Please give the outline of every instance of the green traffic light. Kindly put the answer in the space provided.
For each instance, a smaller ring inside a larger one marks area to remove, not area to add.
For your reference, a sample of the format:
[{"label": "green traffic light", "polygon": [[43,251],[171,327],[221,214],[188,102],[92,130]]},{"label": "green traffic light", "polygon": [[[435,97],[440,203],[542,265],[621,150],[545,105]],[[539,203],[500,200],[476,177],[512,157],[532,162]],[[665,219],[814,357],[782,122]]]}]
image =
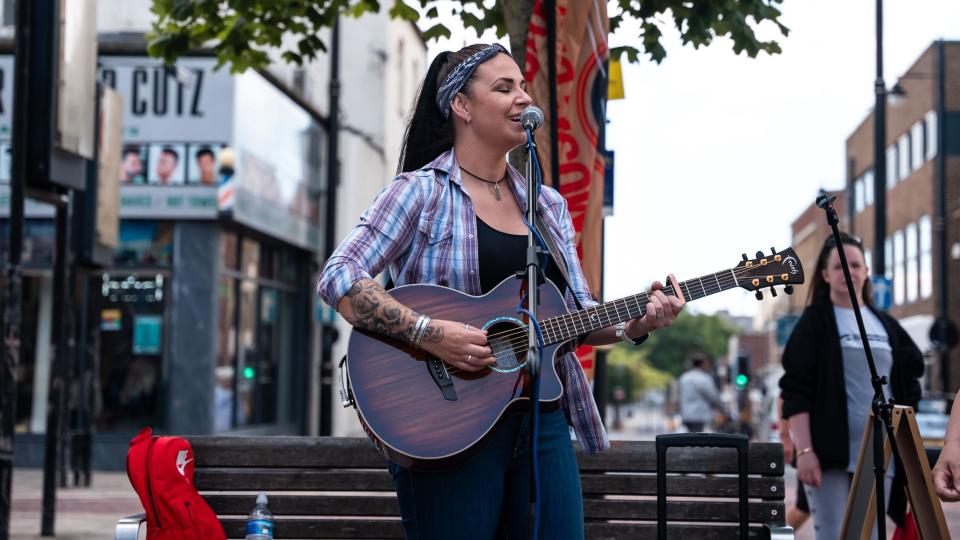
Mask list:
[{"label": "green traffic light", "polygon": [[249,366],[244,368],[243,373],[245,379],[250,379],[254,378],[255,374],[254,368]]},{"label": "green traffic light", "polygon": [[740,387],[744,387],[748,384],[749,380],[749,378],[744,374],[738,374],[735,380],[736,384]]}]

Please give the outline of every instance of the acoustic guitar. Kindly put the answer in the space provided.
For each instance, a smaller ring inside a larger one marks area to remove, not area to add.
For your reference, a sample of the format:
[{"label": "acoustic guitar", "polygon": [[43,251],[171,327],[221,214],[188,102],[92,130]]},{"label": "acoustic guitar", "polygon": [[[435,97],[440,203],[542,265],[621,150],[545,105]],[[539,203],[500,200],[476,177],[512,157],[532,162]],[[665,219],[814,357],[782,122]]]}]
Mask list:
[{"label": "acoustic guitar", "polygon": [[[433,318],[457,321],[487,330],[488,342],[497,363],[479,372],[461,371],[406,343],[365,330],[353,329],[349,340],[346,367],[348,393],[367,434],[386,457],[403,466],[419,470],[440,470],[456,466],[475,452],[501,419],[512,413],[528,409],[532,385],[525,367],[528,342],[526,319],[516,313],[527,280],[509,277],[484,296],[472,296],[446,287],[434,285],[407,285],[394,288],[389,293],[404,305]],[[569,313],[562,294],[549,280],[539,287],[540,303],[538,316],[544,341],[540,386],[541,411],[557,408],[564,391],[553,362],[578,336],[644,315],[649,291]],[[762,289],[784,286],[787,293],[805,280],[800,260],[792,248],[765,256],[759,251],[755,259],[744,258],[736,267],[677,283],[687,302],[737,287],[755,291],[760,300]],[[661,292],[670,295],[676,294],[668,284]]]}]

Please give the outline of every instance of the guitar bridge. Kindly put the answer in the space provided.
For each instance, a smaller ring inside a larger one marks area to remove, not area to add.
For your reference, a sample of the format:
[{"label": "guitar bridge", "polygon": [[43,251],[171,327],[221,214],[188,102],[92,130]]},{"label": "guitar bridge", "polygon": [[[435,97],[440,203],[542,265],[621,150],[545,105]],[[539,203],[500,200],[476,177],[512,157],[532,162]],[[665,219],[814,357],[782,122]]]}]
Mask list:
[{"label": "guitar bridge", "polygon": [[432,358],[426,361],[426,365],[429,373],[440,389],[443,398],[449,401],[456,401],[458,398],[453,383],[453,381],[448,372],[444,363],[438,359]]}]

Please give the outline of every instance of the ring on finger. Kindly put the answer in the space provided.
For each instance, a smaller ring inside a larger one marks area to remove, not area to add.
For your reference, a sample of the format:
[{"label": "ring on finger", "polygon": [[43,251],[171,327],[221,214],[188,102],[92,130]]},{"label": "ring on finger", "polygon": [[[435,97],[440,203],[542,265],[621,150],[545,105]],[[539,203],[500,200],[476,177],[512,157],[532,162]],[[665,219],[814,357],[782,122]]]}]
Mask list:
[{"label": "ring on finger", "polygon": [[469,324],[465,324],[465,329],[467,330],[471,330],[472,328],[473,327]]},{"label": "ring on finger", "polygon": [[655,318],[659,320],[659,319],[663,319],[665,316],[663,311],[662,310],[658,310],[656,313],[656,314]]},{"label": "ring on finger", "polygon": [[470,362],[471,364],[472,357],[473,359],[472,355],[467,355],[466,358],[465,362],[469,364]]}]

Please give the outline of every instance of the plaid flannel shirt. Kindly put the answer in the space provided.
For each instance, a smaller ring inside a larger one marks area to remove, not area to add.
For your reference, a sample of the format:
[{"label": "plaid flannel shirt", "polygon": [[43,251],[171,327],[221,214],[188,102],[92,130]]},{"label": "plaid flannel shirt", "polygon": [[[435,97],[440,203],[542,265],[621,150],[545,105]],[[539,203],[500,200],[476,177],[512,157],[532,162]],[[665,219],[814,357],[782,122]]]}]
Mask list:
[{"label": "plaid flannel shirt", "polygon": [[[359,223],[341,243],[326,263],[317,283],[317,292],[327,304],[335,307],[356,281],[373,278],[386,268],[397,286],[409,284],[438,284],[473,295],[481,295],[475,213],[468,194],[463,187],[455,155],[452,148],[418,171],[400,174],[380,192],[372,206],[363,213]],[[575,354],[571,352],[563,355],[557,362],[557,370],[565,388],[561,404],[582,448],[591,454],[610,447],[609,439],[603,426],[588,382]],[[571,288],[564,293],[568,309],[577,309],[572,294],[586,307],[597,305],[589,291],[577,255],[574,230],[565,199],[554,189],[544,185],[538,201],[544,223],[564,253]],[[508,165],[509,180],[519,206],[526,215],[525,180],[516,169]]]}]

